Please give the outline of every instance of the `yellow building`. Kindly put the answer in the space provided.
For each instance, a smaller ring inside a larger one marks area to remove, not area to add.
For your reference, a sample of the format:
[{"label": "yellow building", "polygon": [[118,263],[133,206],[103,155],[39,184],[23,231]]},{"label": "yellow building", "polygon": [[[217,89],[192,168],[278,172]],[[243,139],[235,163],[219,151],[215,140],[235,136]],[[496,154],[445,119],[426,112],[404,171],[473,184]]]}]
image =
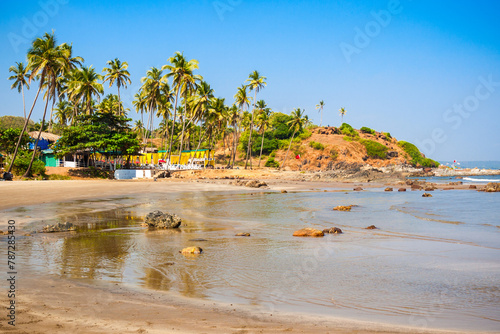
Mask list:
[{"label": "yellow building", "polygon": [[[214,155],[214,151],[209,149],[202,149],[198,150],[181,151],[180,160],[178,155],[171,155],[171,164],[178,164],[182,165],[195,164],[203,166],[215,166]],[[165,163],[168,158],[168,154],[167,151],[159,151],[156,153],[145,153],[139,156],[132,156],[130,161],[137,164],[146,165],[153,164],[157,165],[161,163]]]}]

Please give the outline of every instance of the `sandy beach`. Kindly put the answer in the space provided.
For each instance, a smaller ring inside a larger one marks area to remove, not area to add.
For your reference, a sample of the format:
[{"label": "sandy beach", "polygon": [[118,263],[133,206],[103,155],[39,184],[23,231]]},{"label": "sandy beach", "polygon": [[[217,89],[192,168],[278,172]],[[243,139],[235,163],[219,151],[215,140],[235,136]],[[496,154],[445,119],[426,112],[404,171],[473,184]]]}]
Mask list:
[{"label": "sandy beach", "polygon": [[[23,272],[19,275],[17,297],[17,323],[15,327],[8,326],[4,314],[0,326],[0,331],[7,333],[212,333],[274,333],[278,332],[309,333],[448,333],[452,332],[392,326],[369,322],[359,322],[321,317],[314,318],[295,314],[275,313],[256,313],[248,308],[199,300],[186,299],[161,291],[139,290],[129,286],[80,280],[62,279],[56,275],[42,275],[33,273],[29,268],[22,268]],[[264,191],[229,184],[230,180],[170,180],[156,181],[116,181],[106,180],[1,182],[0,208],[3,217],[0,228],[5,231],[11,210],[16,207],[79,200],[102,199],[134,194],[185,192],[230,191],[247,192]],[[313,191],[320,187],[336,189],[350,189],[355,185],[366,187],[384,187],[384,184],[321,183],[289,181],[280,181],[268,179],[269,190],[304,190]],[[23,225],[36,217],[20,217],[16,218],[17,235],[23,235]],[[7,294],[2,294],[0,300],[1,305],[7,304]]]}]

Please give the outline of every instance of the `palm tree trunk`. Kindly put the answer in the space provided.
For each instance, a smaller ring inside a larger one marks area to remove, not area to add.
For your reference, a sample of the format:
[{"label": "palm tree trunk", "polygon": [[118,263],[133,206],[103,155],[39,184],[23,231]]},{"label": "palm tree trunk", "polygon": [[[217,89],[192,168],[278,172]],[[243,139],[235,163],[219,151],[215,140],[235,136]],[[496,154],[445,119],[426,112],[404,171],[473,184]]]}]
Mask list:
[{"label": "palm tree trunk", "polygon": [[29,165],[23,177],[27,177],[31,174],[31,170],[32,166],[36,153],[40,136],[41,136],[41,133],[45,124],[45,119],[48,106],[48,103],[49,99],[47,95],[47,97],[44,112],[41,125],[37,138],[35,142],[35,145],[33,150],[33,154],[30,161]]},{"label": "palm tree trunk", "polygon": [[184,106],[185,104],[184,111],[184,115],[182,118],[182,128],[180,145],[179,152],[179,157],[181,156],[184,142],[185,123],[185,121],[187,114],[187,97],[185,97],[185,101]]},{"label": "palm tree trunk", "polygon": [[55,102],[55,96],[54,96],[51,109],[49,124],[48,126],[49,132],[52,130],[52,123],[53,113]]},{"label": "palm tree trunk", "polygon": [[173,141],[174,129],[176,118],[177,107],[178,99],[179,95],[180,85],[178,85],[176,95],[176,99],[174,109],[174,113],[173,122],[171,130],[169,145],[168,156],[168,163],[171,164],[170,160],[171,158],[172,143]]},{"label": "palm tree trunk", "polygon": [[294,132],[290,141],[290,143],[288,149],[286,153],[285,158],[282,164],[281,168],[283,168],[285,163],[287,159],[288,154],[290,150],[292,142],[293,142],[294,136],[296,132],[296,130],[294,130]]},{"label": "palm tree trunk", "polygon": [[259,161],[258,167],[260,168],[262,154],[264,139],[265,131],[263,131],[262,135],[262,139],[260,152]]},{"label": "palm tree trunk", "polygon": [[24,84],[22,84],[22,92],[23,102],[23,106],[24,118],[26,122],[26,114],[25,103],[24,88]]},{"label": "palm tree trunk", "polygon": [[[16,159],[19,147],[23,136],[26,131],[27,126],[38,97],[41,90],[41,83],[40,85],[36,95],[35,99],[29,113],[27,119],[26,117],[25,122],[22,130],[15,148],[14,152],[13,157],[9,166],[7,173],[11,173],[12,168]],[[43,82],[44,77],[43,79],[42,77],[40,82]]]},{"label": "palm tree trunk", "polygon": [[256,89],[254,95],[254,100],[252,114],[251,122],[250,127],[250,132],[248,144],[247,149],[247,155],[245,165],[245,169],[247,169],[248,161],[250,157],[250,165],[252,169],[251,154],[251,140],[253,128],[254,118],[255,107],[256,101],[256,91],[257,93]]},{"label": "palm tree trunk", "polygon": [[119,103],[118,115],[121,115],[121,104],[120,91],[119,87],[117,84],[118,94],[118,101],[119,99],[118,103]]}]

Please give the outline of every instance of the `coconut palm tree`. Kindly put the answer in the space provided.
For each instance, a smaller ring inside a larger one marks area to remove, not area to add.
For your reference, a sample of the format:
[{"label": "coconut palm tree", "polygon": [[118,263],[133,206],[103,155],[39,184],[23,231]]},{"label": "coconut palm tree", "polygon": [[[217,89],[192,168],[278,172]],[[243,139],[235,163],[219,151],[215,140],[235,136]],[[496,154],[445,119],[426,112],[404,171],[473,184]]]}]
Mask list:
[{"label": "coconut palm tree", "polygon": [[173,83],[173,87],[176,91],[175,96],[174,114],[171,132],[172,133],[169,144],[168,160],[170,161],[172,144],[173,142],[173,136],[177,113],[177,106],[180,95],[184,95],[185,99],[187,97],[187,93],[192,87],[196,80],[202,81],[201,76],[193,74],[193,70],[198,69],[198,61],[194,59],[187,61],[183,54],[179,52],[176,52],[173,57],[169,58],[170,65],[164,65],[161,69],[170,71],[166,74],[166,78],[172,77]]},{"label": "coconut palm tree", "polygon": [[[42,38],[37,38],[33,43],[27,54],[28,60],[28,67],[31,71],[30,80],[36,77],[39,78],[39,88],[33,105],[27,118],[28,122],[42,86],[46,88],[45,100],[46,100],[44,112],[42,119],[42,123],[35,143],[32,158],[24,175],[29,176],[31,172],[31,168],[37,151],[39,138],[44,127],[49,98],[56,96],[57,82],[58,78],[84,60],[81,57],[72,57],[72,47],[66,43],[56,46],[56,41],[54,33],[50,34],[46,33]],[[15,158],[13,158],[11,165],[12,166]],[[27,124],[25,123],[25,130]],[[23,135],[24,131],[21,134]]]},{"label": "coconut palm tree", "polygon": [[54,109],[55,113],[55,116],[58,121],[59,125],[64,126],[66,126],[68,121],[71,117],[73,112],[73,107],[70,102],[69,102],[65,100],[60,100],[62,101],[59,101]]},{"label": "coconut palm tree", "polygon": [[341,116],[341,124],[343,124],[343,116],[345,115],[346,111],[344,107],[343,107],[339,109],[339,113]]},{"label": "coconut palm tree", "polygon": [[[257,118],[257,126],[258,126],[262,136],[261,148],[260,149],[259,162],[258,167],[260,168],[263,146],[264,142],[265,132],[268,128],[270,124],[271,120],[271,109],[265,107],[265,102],[263,108],[259,108],[259,112]],[[258,102],[264,102],[262,100]]]},{"label": "coconut palm tree", "polygon": [[319,109],[320,115],[320,128],[322,125],[322,115],[324,106],[324,102],[322,99],[319,103],[319,104],[316,105],[316,109]]},{"label": "coconut palm tree", "polygon": [[305,110],[301,110],[300,108],[297,108],[292,111],[291,115],[289,115],[293,118],[287,123],[290,127],[290,128],[294,130],[292,137],[283,162],[281,168],[285,165],[295,134],[303,128],[306,119],[304,115]]},{"label": "coconut palm tree", "polygon": [[109,87],[112,87],[113,84],[116,83],[118,92],[118,99],[120,102],[120,107],[118,111],[118,115],[120,115],[122,110],[121,108],[120,87],[127,87],[127,83],[131,85],[130,74],[127,69],[129,64],[126,62],[122,62],[117,58],[114,59],[107,62],[108,67],[103,68],[103,72],[105,72],[104,78],[104,82],[109,81]]},{"label": "coconut palm tree", "polygon": [[94,97],[99,101],[100,99],[100,94],[104,93],[103,85],[99,81],[103,79],[102,75],[98,74],[92,66],[88,67],[84,66],[80,69],[75,69],[71,71],[67,89],[66,92],[70,99],[76,101],[77,103],[81,101],[87,114],[90,115],[93,113],[93,107],[92,105]]},{"label": "coconut palm tree", "polygon": [[16,89],[17,87],[18,93],[22,93],[23,105],[23,111],[25,121],[26,119],[26,113],[25,102],[24,89],[25,85],[29,90],[29,84],[26,80],[29,78],[28,69],[22,62],[16,62],[16,66],[11,66],[8,71],[13,73],[13,75],[9,77],[9,80],[15,80],[10,89]]},{"label": "coconut palm tree", "polygon": [[154,119],[153,120],[154,112],[158,110],[162,103],[163,97],[163,86],[167,81],[166,77],[163,76],[163,71],[153,66],[141,80],[143,84],[141,88],[141,93],[144,94],[145,103],[145,107],[146,111],[150,113],[148,123],[150,133],[152,136]]},{"label": "coconut palm tree", "polygon": [[249,82],[248,86],[250,91],[254,90],[254,101],[250,126],[248,146],[247,149],[247,155],[245,163],[245,169],[247,169],[248,161],[250,158],[250,165],[251,163],[251,140],[253,128],[255,109],[256,97],[257,93],[267,85],[266,81],[266,77],[260,75],[259,71],[253,71],[249,76],[247,80]]},{"label": "coconut palm tree", "polygon": [[237,107],[234,103],[232,107],[228,109],[228,121],[233,127],[233,141],[232,156],[232,160],[231,167],[234,167],[236,152],[238,141],[238,125],[241,121],[242,117],[240,116],[242,115]]},{"label": "coconut palm tree", "polygon": [[[141,125],[142,125],[141,129],[144,130],[144,125],[143,127],[144,121],[143,116],[146,109],[146,100],[141,90],[140,92],[135,94],[132,103],[135,108],[137,113],[141,112]],[[141,132],[141,138],[144,139],[145,135],[145,133]]]}]

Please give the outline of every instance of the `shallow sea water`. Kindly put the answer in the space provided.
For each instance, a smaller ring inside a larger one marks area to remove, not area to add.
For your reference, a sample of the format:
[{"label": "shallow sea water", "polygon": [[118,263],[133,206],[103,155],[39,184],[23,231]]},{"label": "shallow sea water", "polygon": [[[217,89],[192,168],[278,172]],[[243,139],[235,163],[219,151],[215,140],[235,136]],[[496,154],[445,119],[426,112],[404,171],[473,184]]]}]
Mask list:
[{"label": "shallow sea water", "polygon": [[[431,198],[423,198],[420,191],[400,193],[373,189],[361,192],[328,191],[279,193],[269,192],[245,193],[180,193],[160,196],[155,194],[126,197],[103,201],[78,201],[62,204],[51,204],[36,208],[37,214],[47,216],[43,224],[69,221],[79,226],[78,232],[54,234],[39,234],[22,240],[23,251],[20,255],[23,266],[68,278],[100,280],[157,290],[169,291],[187,297],[254,306],[260,310],[307,313],[420,327],[494,331],[500,329],[500,193],[485,193],[473,191],[434,191]],[[156,209],[178,214],[183,220],[183,226],[177,230],[150,231],[140,226],[146,214]],[[345,233],[317,238],[292,238],[293,231],[303,227],[327,228],[340,227]],[[183,257],[178,251],[193,244],[202,247],[205,252],[198,256]],[[333,206],[357,204],[350,212],[332,211]],[[15,209],[25,215],[33,214],[34,208]],[[250,232],[252,237],[235,237],[237,232]],[[368,225],[378,226],[377,230],[365,230]],[[34,222],[32,228],[40,227],[41,222]],[[189,241],[198,237],[207,241]]]}]

